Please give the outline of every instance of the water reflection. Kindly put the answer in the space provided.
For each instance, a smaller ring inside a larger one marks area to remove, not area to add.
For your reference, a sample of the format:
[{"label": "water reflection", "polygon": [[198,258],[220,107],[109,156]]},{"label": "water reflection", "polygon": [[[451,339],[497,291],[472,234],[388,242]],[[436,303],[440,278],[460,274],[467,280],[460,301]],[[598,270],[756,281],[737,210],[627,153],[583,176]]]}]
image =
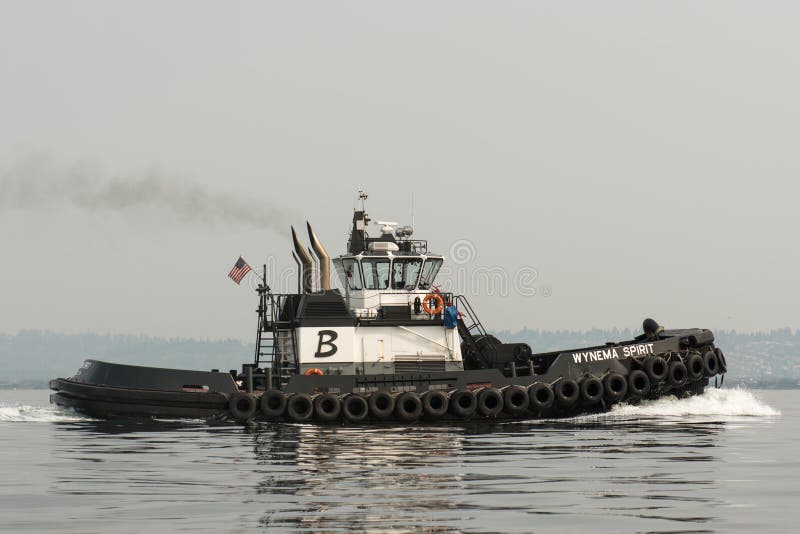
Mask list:
[{"label": "water reflection", "polygon": [[70,468],[51,470],[53,494],[107,496],[134,501],[140,506],[204,506],[179,516],[189,527],[227,524],[233,513],[241,525],[309,531],[391,530],[470,531],[601,531],[640,530],[644,519],[650,531],[705,531],[722,516],[724,501],[718,496],[720,473],[724,466],[724,436],[730,423],[697,419],[587,417],[575,420],[492,423],[474,422],[450,426],[328,426],[285,424],[261,424],[246,428],[235,425],[208,426],[204,421],[77,422],[52,424],[54,457],[70,462]]},{"label": "water reflection", "polygon": [[262,477],[256,487],[267,508],[259,522],[263,525],[319,530],[419,528],[426,529],[529,530],[533,516],[539,528],[555,527],[567,516],[619,525],[638,517],[663,521],[667,531],[676,531],[676,523],[688,522],[698,526],[713,520],[712,508],[697,506],[715,500],[703,488],[714,487],[713,467],[718,434],[724,431],[725,422],[666,424],[662,421],[637,422],[609,419],[563,422],[474,423],[450,427],[331,427],[307,425],[265,424],[251,430],[254,452]]}]

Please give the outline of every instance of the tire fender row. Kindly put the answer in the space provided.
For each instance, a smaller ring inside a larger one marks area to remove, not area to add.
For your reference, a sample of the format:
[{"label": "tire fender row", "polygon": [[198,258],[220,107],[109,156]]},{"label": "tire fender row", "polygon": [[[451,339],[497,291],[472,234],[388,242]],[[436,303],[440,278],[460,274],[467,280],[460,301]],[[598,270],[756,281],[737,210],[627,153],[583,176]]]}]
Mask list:
[{"label": "tire fender row", "polygon": [[552,382],[537,381],[528,386],[511,385],[500,388],[488,387],[473,389],[428,390],[420,395],[414,392],[391,393],[387,391],[377,391],[370,394],[349,393],[342,395],[323,393],[312,395],[305,393],[285,393],[279,390],[267,390],[259,397],[243,392],[231,394],[228,407],[231,417],[238,421],[247,421],[257,417],[270,420],[285,419],[296,422],[333,422],[342,420],[356,424],[368,420],[409,422],[425,420],[511,417],[518,418],[563,415],[573,409],[600,405],[607,407],[614,403],[647,399],[654,393],[682,389],[726,371],[727,367],[722,350],[708,346],[664,355],[652,355],[637,359],[627,375],[611,371],[599,376],[587,374],[577,379],[561,377]]}]

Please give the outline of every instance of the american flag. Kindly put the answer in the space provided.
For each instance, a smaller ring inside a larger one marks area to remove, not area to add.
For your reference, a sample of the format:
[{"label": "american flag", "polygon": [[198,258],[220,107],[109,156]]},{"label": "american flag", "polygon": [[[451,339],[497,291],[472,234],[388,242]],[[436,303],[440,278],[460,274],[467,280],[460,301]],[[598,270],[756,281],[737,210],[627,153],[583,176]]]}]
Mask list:
[{"label": "american flag", "polygon": [[252,270],[249,264],[240,256],[231,270],[228,275],[235,283],[239,284],[246,274]]}]

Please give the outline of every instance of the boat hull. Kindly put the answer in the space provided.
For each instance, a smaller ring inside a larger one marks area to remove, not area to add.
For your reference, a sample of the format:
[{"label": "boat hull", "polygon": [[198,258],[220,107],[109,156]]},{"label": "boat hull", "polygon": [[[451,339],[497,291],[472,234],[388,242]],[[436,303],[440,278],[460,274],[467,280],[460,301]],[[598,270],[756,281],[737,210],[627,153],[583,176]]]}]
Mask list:
[{"label": "boat hull", "polygon": [[50,380],[49,388],[55,391],[50,398],[52,404],[71,408],[96,417],[109,418],[134,416],[143,417],[212,418],[227,414],[230,395],[240,390],[230,373],[226,373],[162,368],[120,364],[87,359],[74,377]]},{"label": "boat hull", "polygon": [[50,403],[66,407],[91,416],[103,418],[132,417],[182,418],[223,418],[228,415],[229,394],[214,392],[201,392],[163,391],[96,385],[83,383],[68,379],[55,379],[50,382],[50,388],[55,391],[50,396]]},{"label": "boat hull", "polygon": [[[702,393],[712,377],[725,372],[724,355],[707,340],[699,346],[686,347],[686,342],[676,337],[651,344],[651,353],[626,357],[613,357],[617,354],[631,353],[640,344],[616,345],[617,351],[599,348],[559,353],[546,373],[532,373],[528,376],[509,376],[496,368],[434,373],[367,375],[294,375],[278,390],[257,386],[250,394],[228,373],[169,369],[125,365],[88,360],[75,376],[51,380],[51,403],[101,418],[137,417],[248,420],[288,420],[298,422],[351,422],[480,419],[512,419],[559,418],[606,411],[618,402],[635,403],[668,395],[683,397]],[[715,371],[688,372],[692,362],[712,352],[719,365]],[[347,402],[361,406],[362,414],[354,413],[346,407]],[[373,400],[382,395],[388,407],[380,409]],[[429,403],[436,396],[442,406],[437,408]],[[653,367],[654,362],[663,365],[660,371]],[[682,374],[673,376],[675,369]]]}]

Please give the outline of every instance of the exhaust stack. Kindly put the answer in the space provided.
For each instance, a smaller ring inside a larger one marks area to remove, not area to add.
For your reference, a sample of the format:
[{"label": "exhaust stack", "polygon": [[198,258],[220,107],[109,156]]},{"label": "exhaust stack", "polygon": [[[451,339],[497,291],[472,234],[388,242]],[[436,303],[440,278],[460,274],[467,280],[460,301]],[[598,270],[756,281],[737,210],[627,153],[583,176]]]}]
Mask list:
[{"label": "exhaust stack", "polygon": [[317,237],[309,223],[307,221],[307,229],[311,245],[319,260],[319,288],[323,291],[330,291],[330,259],[328,254],[323,246]]},{"label": "exhaust stack", "polygon": [[302,265],[295,252],[293,250],[292,253],[292,257],[294,260],[296,264],[298,269],[297,286],[297,293],[300,294],[301,292],[301,275]]},{"label": "exhaust stack", "polygon": [[[311,247],[307,247],[307,250],[312,261],[311,279],[312,281],[312,293],[314,289],[315,278],[319,272],[318,259]],[[317,290],[320,290],[319,286],[317,286]]]},{"label": "exhaust stack", "polygon": [[312,286],[312,259],[299,240],[293,227],[291,227],[292,236],[295,252],[302,265],[300,275],[302,290],[303,293],[311,293],[313,289]]}]

